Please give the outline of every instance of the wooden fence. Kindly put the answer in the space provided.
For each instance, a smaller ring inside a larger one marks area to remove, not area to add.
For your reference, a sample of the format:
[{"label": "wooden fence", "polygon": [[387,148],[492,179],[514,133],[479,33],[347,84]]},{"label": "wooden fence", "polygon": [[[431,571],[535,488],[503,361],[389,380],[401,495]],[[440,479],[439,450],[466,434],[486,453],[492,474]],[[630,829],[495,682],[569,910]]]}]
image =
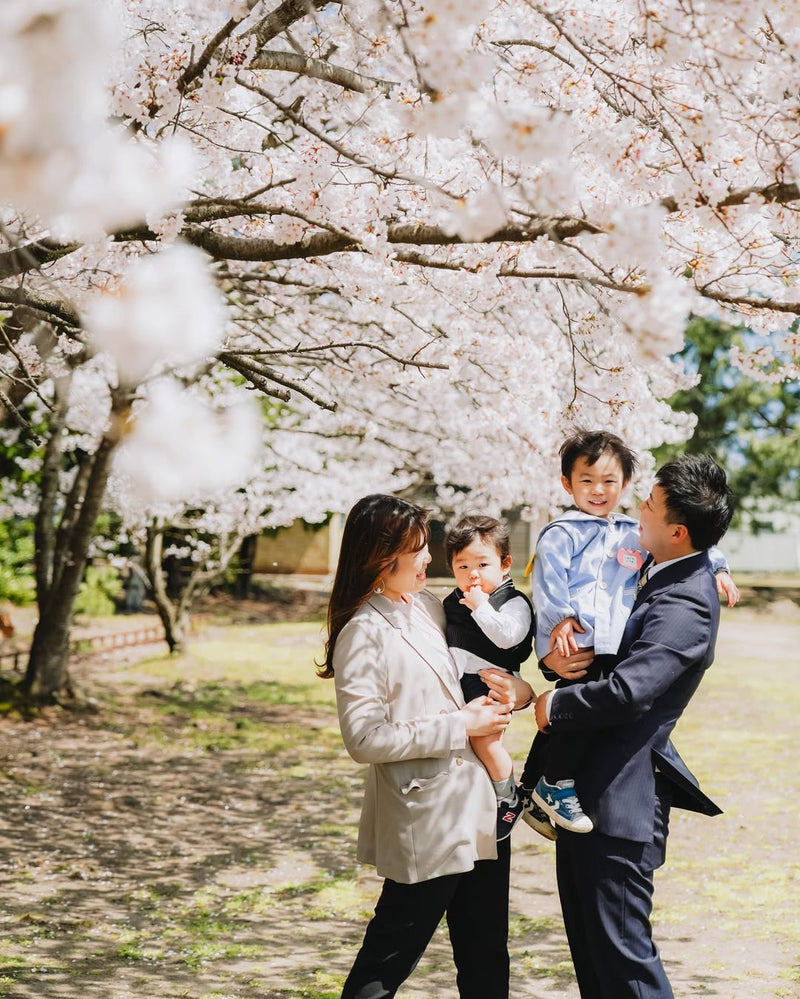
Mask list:
[{"label": "wooden fence", "polygon": [[[70,640],[70,655],[94,655],[113,649],[136,646],[165,640],[164,626],[160,624],[146,626],[127,631],[116,631],[79,634]],[[23,647],[17,646],[12,648],[0,650],[0,669],[11,669],[16,672],[22,672],[26,665],[30,651],[30,646]]]}]

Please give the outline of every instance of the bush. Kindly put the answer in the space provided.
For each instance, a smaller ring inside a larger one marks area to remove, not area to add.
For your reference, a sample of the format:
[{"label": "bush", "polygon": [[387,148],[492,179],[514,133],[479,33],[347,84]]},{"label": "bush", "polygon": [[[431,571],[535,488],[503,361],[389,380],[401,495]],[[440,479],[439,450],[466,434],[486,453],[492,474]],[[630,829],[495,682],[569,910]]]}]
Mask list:
[{"label": "bush", "polygon": [[75,613],[90,616],[105,616],[112,615],[116,609],[116,600],[122,592],[123,584],[116,569],[107,565],[95,566],[91,565],[86,568],[84,579],[80,586],[79,591],[75,604]]},{"label": "bush", "polygon": [[35,596],[33,523],[29,521],[12,520],[0,523],[0,600],[6,600],[17,605],[29,604]]}]

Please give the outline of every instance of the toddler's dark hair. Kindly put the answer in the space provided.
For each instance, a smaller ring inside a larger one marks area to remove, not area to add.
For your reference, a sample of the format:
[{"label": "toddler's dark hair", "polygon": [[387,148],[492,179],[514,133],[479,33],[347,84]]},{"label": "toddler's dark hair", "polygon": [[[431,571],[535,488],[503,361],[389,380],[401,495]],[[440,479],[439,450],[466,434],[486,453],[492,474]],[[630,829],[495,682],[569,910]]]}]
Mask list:
[{"label": "toddler's dark hair", "polygon": [[559,451],[561,459],[561,471],[563,476],[569,480],[578,458],[584,457],[589,465],[594,465],[603,454],[610,454],[617,458],[621,467],[625,484],[630,481],[638,465],[638,460],[634,452],[615,434],[602,430],[591,431],[579,428],[575,432],[564,440]]},{"label": "toddler's dark hair", "polygon": [[509,531],[506,524],[494,518],[480,515],[469,515],[462,518],[446,535],[445,546],[448,565],[452,566],[454,557],[470,545],[478,538],[489,543],[496,549],[502,560],[508,557],[510,553]]}]

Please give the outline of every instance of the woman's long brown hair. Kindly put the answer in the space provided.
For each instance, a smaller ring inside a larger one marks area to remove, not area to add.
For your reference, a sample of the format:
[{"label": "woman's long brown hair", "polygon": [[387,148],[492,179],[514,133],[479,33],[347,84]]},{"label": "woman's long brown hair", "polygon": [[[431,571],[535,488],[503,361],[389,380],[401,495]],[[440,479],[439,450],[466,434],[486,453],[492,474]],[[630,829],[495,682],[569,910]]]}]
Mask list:
[{"label": "woman's long brown hair", "polygon": [[334,676],[333,657],[336,640],[342,629],[357,611],[370,597],[376,584],[384,572],[391,569],[398,555],[421,550],[429,541],[428,513],[420,507],[403,499],[381,494],[373,494],[359,500],[349,512],[343,530],[339,557],[327,614],[327,637],[324,662],[318,665],[318,676],[325,678]]}]

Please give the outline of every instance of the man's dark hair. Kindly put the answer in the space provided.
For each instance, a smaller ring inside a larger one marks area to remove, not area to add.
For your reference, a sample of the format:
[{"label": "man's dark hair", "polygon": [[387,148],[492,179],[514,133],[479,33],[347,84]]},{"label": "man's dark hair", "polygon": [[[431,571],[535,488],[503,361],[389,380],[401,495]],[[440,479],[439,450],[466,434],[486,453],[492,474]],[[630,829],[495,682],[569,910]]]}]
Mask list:
[{"label": "man's dark hair", "polygon": [[610,454],[617,458],[621,467],[625,484],[630,481],[638,465],[638,460],[634,452],[616,435],[607,431],[599,430],[591,431],[579,428],[563,442],[559,451],[561,458],[561,472],[566,479],[570,478],[577,460],[582,457],[586,458],[588,464],[593,466],[603,454]]},{"label": "man's dark hair", "polygon": [[664,491],[668,522],[686,525],[693,548],[697,550],[704,550],[718,543],[728,528],[734,511],[734,497],[728,485],[725,471],[707,454],[694,455],[686,454],[677,457],[663,466],[656,474],[656,482]]},{"label": "man's dark hair", "polygon": [[487,516],[477,515],[468,515],[461,519],[448,533],[445,540],[445,546],[448,565],[452,566],[454,558],[477,539],[484,541],[492,545],[500,556],[502,562],[510,553],[509,531],[507,525],[500,521]]}]

